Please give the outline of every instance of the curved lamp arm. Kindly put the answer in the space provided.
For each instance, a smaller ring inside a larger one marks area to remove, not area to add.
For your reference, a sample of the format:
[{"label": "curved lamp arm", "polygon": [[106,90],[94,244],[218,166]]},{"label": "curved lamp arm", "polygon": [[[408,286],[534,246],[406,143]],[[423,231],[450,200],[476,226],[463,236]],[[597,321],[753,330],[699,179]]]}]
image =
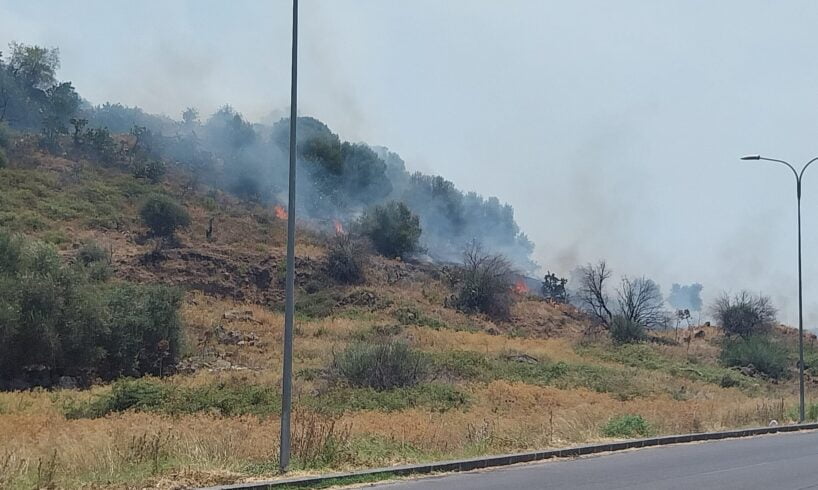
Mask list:
[{"label": "curved lamp arm", "polygon": [[757,160],[761,160],[779,163],[787,166],[793,173],[797,181],[800,182],[800,176],[799,174],[793,166],[789,163],[785,161],[771,158],[763,157],[759,156]]},{"label": "curved lamp arm", "polygon": [[815,157],[806,164],[802,169],[799,175],[799,180],[802,178],[805,171],[813,162],[818,161],[818,157]]}]

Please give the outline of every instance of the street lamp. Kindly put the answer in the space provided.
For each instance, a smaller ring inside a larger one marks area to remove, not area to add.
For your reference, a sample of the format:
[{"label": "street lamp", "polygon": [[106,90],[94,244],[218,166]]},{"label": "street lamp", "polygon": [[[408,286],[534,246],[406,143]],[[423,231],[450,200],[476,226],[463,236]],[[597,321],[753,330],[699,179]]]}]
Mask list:
[{"label": "street lamp", "polygon": [[292,372],[294,317],[295,246],[296,178],[296,139],[297,117],[297,62],[298,0],[293,0],[292,23],[291,84],[290,112],[288,210],[285,291],[285,316],[283,342],[282,404],[280,424],[280,444],[279,465],[282,472],[287,470],[290,458],[291,428],[290,424],[292,399]]},{"label": "street lamp", "polygon": [[818,159],[818,157],[812,159],[799,171],[786,161],[764,157],[760,155],[741,156],[741,160],[763,160],[782,164],[787,166],[792,172],[796,180],[797,212],[798,240],[798,284],[799,306],[799,423],[803,423],[805,419],[805,397],[804,374],[803,325],[803,302],[802,279],[801,230],[801,210],[802,178],[806,169],[814,162]]}]

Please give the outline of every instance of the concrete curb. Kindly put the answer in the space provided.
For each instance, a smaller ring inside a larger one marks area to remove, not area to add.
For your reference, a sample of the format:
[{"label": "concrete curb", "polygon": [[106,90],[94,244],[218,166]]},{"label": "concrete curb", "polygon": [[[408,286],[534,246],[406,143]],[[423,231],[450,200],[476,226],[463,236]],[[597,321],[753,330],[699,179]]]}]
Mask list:
[{"label": "concrete curb", "polygon": [[598,444],[575,446],[566,448],[459,460],[381,468],[356,472],[335,473],[316,476],[243,483],[202,488],[199,490],[270,490],[285,486],[306,487],[334,479],[363,477],[380,475],[403,476],[415,474],[458,472],[559,458],[569,458],[592,454],[619,451],[628,449],[684,443],[746,437],[768,434],[818,429],[818,423],[811,423],[715,432],[665,436]]}]

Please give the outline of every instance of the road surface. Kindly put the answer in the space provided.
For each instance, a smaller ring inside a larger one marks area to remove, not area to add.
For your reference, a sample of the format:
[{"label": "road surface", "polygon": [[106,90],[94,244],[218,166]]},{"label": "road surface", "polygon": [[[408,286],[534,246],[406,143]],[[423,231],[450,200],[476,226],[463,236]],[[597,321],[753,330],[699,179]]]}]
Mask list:
[{"label": "road surface", "polygon": [[674,489],[697,490],[725,489],[760,490],[818,489],[818,431],[761,436],[701,443],[685,444],[632,450],[576,459],[527,464],[494,469],[385,483],[373,486],[380,490],[484,490],[493,489],[516,490],[552,489],[606,490],[617,489]]}]

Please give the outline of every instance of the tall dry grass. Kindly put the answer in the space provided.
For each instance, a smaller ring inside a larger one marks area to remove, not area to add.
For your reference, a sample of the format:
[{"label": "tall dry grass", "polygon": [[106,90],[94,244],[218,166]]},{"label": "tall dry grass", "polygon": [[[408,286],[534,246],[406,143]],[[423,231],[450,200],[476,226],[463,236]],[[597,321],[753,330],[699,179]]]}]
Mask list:
[{"label": "tall dry grass", "polygon": [[[454,379],[457,389],[467,394],[470,402],[466,407],[440,411],[419,407],[389,412],[356,411],[333,415],[317,412],[298,402],[294,423],[295,456],[303,472],[385,465],[417,461],[563,446],[601,440],[601,427],[611,418],[624,414],[640,414],[658,434],[695,432],[745,426],[766,425],[772,418],[784,423],[787,409],[795,404],[795,393],[788,384],[760,391],[758,396],[657,371],[633,370],[634,381],[645,387],[645,395],[627,400],[585,389],[566,389],[500,380],[485,383]],[[68,390],[0,393],[0,488],[133,488],[147,486],[207,485],[275,474],[278,445],[278,418],[249,416],[226,417],[205,413],[170,416],[154,413],[124,412],[97,419],[67,420],[63,414],[64,403],[89,401],[111,390],[107,386],[84,391]],[[240,369],[206,370],[164,379],[165,383],[191,388],[215,384],[280,386],[282,314],[256,305],[246,305],[192,293],[183,310],[190,354],[224,357]],[[470,351],[496,358],[508,353],[524,353],[544,361],[611,366],[615,364],[576,354],[573,338],[527,338],[405,325],[398,334],[418,349],[431,353]],[[297,322],[295,371],[326,368],[345,346],[378,326],[396,324],[390,309],[363,315],[344,315]],[[216,325],[259,337],[256,346],[221,345],[205,339]],[[707,363],[713,347],[701,342],[692,346],[656,346],[657,351],[668,358],[683,359],[696,355]],[[298,378],[298,393],[304,395],[322,390],[326,380]],[[240,308],[252,310],[252,320],[226,321],[224,312]]]}]

